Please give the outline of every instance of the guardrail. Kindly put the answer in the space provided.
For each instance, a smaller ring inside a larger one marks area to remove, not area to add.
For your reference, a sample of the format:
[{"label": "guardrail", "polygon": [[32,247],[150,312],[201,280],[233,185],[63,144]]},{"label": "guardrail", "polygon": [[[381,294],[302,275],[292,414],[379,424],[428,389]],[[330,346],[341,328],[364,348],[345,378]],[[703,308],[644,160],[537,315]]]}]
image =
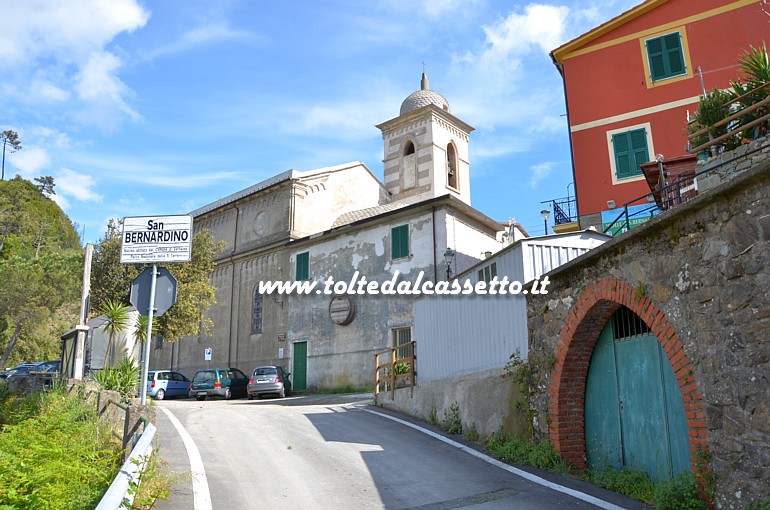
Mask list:
[{"label": "guardrail", "polygon": [[[398,381],[409,379],[410,397],[413,397],[415,378],[414,362],[415,360],[414,350],[415,342],[411,341],[381,352],[375,353],[375,377],[374,400],[375,404],[377,404],[379,393],[383,391],[391,391],[391,400],[395,400],[395,391],[398,385]],[[387,361],[381,360],[383,355],[387,355]]]}]

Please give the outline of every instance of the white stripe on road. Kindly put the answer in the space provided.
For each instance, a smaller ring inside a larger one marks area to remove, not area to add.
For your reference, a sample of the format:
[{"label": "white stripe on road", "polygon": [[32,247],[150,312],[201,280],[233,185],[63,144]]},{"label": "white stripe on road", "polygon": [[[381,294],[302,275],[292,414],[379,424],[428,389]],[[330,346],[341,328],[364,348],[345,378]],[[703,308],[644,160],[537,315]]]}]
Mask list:
[{"label": "white stripe on road", "polygon": [[193,503],[195,510],[212,510],[212,506],[210,494],[204,466],[198,449],[193,439],[181,423],[169,409],[158,406],[167,416],[176,429],[184,443],[190,463],[192,477]]},{"label": "white stripe on road", "polygon": [[414,429],[437,439],[445,443],[460,449],[484,461],[532,482],[571,496],[599,507],[606,510],[624,510],[623,507],[618,506],[582,492],[554,483],[525,471],[516,468],[510,465],[506,464],[464,445],[432,431],[398,418],[379,412],[367,409],[362,410],[394,421]]}]

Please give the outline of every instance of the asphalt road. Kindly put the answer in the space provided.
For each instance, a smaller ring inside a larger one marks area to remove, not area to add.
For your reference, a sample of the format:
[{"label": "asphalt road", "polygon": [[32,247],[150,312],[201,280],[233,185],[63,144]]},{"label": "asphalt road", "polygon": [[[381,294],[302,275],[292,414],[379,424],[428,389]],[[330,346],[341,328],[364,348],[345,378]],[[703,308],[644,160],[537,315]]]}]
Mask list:
[{"label": "asphalt road", "polygon": [[176,479],[171,496],[155,506],[160,509],[377,509],[541,509],[646,508],[641,504],[566,476],[520,471],[487,459],[475,449],[457,442],[462,438],[445,437],[437,428],[372,406],[369,394],[335,396],[311,396],[255,401],[242,400],[175,400],[158,402],[159,452]]}]

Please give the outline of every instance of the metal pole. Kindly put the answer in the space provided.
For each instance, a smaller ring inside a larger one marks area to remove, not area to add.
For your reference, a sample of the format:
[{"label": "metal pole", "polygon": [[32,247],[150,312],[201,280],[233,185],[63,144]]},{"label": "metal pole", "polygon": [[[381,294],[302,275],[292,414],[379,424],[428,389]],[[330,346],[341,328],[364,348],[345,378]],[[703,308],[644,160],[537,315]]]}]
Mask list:
[{"label": "metal pole", "polygon": [[152,271],[150,298],[148,312],[148,322],[144,350],[144,358],[141,379],[140,402],[141,405],[145,405],[146,401],[147,379],[150,354],[150,349],[152,330],[153,315],[155,304],[155,296],[157,273],[157,264],[153,262]]}]

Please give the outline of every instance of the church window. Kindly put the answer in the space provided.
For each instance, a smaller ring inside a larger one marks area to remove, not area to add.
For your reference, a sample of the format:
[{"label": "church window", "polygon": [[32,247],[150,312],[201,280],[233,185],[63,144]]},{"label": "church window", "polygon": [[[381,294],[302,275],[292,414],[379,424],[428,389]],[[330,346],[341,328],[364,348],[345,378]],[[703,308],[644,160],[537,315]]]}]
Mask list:
[{"label": "church window", "polygon": [[303,280],[307,280],[309,277],[309,252],[304,252],[296,255],[296,265],[295,280],[299,281]]},{"label": "church window", "polygon": [[393,260],[410,256],[409,255],[409,227],[408,224],[392,228],[391,235],[391,242],[392,246],[391,257]]},{"label": "church window", "polygon": [[458,182],[457,154],[453,143],[447,145],[446,155],[447,159],[446,163],[447,181],[448,186],[455,189],[459,189]]},{"label": "church window", "polygon": [[252,318],[252,333],[257,334],[262,333],[263,321],[263,295],[259,291],[258,286],[254,291],[253,301]]},{"label": "church window", "polygon": [[414,145],[411,141],[407,141],[407,142],[404,149],[404,155],[407,156],[415,153],[415,149]]}]

